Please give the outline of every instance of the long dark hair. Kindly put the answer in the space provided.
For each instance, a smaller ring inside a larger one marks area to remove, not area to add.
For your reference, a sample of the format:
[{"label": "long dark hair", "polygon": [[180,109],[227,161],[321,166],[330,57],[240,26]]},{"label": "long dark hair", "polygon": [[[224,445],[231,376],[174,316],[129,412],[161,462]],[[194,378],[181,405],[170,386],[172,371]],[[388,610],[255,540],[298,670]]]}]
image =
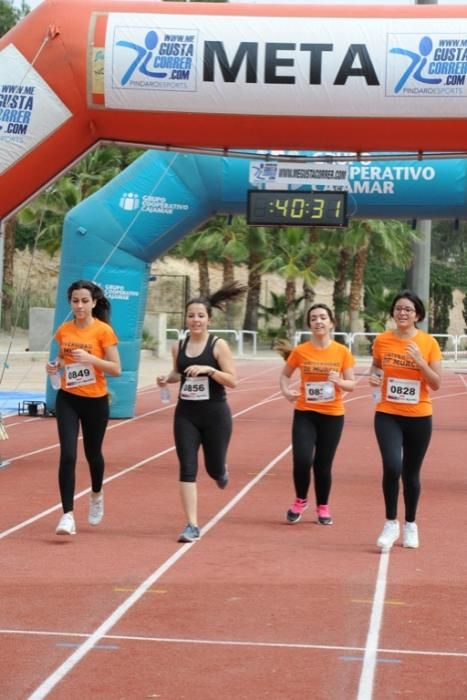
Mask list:
[{"label": "long dark hair", "polygon": [[92,315],[105,323],[109,323],[110,318],[111,306],[109,301],[105,296],[101,287],[100,287],[91,281],[85,280],[77,280],[70,285],[67,291],[68,302],[71,302],[73,292],[81,289],[85,289],[90,292],[92,299],[96,301],[96,303],[92,310]]},{"label": "long dark hair", "polygon": [[202,304],[206,309],[209,320],[212,316],[212,312],[214,308],[225,310],[225,302],[234,300],[242,296],[248,290],[248,286],[242,284],[237,281],[224,284],[219,290],[207,296],[201,296],[192,298],[186,303],[185,312],[187,311],[189,306],[193,304]]},{"label": "long dark hair", "polygon": [[396,295],[393,300],[390,309],[390,314],[392,318],[393,316],[395,307],[397,303],[400,299],[406,299],[413,303],[417,317],[417,322],[423,321],[426,315],[425,307],[420,297],[412,291],[408,289],[403,290]]}]

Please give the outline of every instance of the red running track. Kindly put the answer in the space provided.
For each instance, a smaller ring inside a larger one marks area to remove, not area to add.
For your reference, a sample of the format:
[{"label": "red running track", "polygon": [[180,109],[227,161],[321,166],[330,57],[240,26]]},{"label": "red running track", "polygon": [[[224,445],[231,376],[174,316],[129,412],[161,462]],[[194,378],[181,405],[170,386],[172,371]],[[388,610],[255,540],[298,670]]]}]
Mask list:
[{"label": "red running track", "polygon": [[466,587],[466,427],[467,375],[445,370],[442,390],[434,395],[435,430],[423,471],[423,492],[419,510],[420,550],[406,550],[399,546],[382,554],[374,545],[384,520],[379,456],[372,426],[373,407],[366,378],[360,375],[356,391],[348,396],[345,430],[335,463],[331,508],[335,523],[331,528],[316,525],[311,507],[298,525],[286,525],[283,515],[293,498],[290,446],[291,406],[278,394],[279,361],[239,362],[240,386],[229,394],[235,421],[229,457],[231,484],[222,492],[201,472],[199,484],[202,539],[195,544],[179,545],[175,539],[185,524],[178,499],[177,466],[172,439],[173,404],[163,408],[153,387],[139,392],[136,418],[112,422],[106,438],[106,516],[98,529],[86,524],[89,477],[81,454],[78,469],[76,512],[78,535],[67,539],[53,534],[60,514],[56,475],[58,453],[55,420],[48,418],[12,417],[6,422],[10,439],[0,445],[10,464],[0,471],[2,506],[0,513],[0,699],[5,700],[82,700],[86,698],[121,700],[156,698],[163,700],[282,700],[296,697],[317,700],[464,700],[467,696]]}]

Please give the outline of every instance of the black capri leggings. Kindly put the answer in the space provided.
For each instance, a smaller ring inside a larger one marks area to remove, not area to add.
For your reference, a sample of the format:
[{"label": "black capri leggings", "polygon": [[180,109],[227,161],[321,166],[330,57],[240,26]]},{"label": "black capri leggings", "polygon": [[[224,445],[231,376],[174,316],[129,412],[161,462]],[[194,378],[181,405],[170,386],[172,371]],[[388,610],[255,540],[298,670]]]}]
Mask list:
[{"label": "black capri leggings", "polygon": [[311,467],[313,470],[316,505],[327,505],[331,488],[332,480],[331,472],[333,460],[340,440],[344,424],[344,416],[334,416],[322,414],[314,411],[303,411],[295,410],[292,429],[293,457],[293,476],[296,496],[303,499],[307,498],[311,480]]},{"label": "black capri leggings", "polygon": [[93,493],[98,493],[102,487],[105,465],[102,450],[102,445],[109,417],[109,404],[107,395],[99,398],[91,398],[74,395],[67,391],[59,390],[56,399],[56,415],[60,446],[59,485],[63,509],[64,513],[73,510],[73,506],[75,487],[75,472],[77,457],[77,447],[80,422],[81,424],[84,450],[89,466]]},{"label": "black capri leggings", "polygon": [[424,457],[430,442],[432,431],[432,417],[408,417],[376,412],[374,422],[375,431],[382,458],[383,468],[383,491],[385,502],[386,518],[392,520],[396,519],[399,490],[399,481],[402,477],[405,512],[405,521],[414,523],[421,489],[420,480],[420,473]]},{"label": "black capri leggings", "polygon": [[174,419],[174,435],[177,454],[180,465],[180,475],[179,480],[183,482],[196,482],[198,470],[198,454],[201,445],[203,449],[206,470],[210,477],[217,481],[224,474],[226,455],[232,432],[232,419],[230,409],[226,401],[209,401],[183,402],[179,401],[176,407]]}]

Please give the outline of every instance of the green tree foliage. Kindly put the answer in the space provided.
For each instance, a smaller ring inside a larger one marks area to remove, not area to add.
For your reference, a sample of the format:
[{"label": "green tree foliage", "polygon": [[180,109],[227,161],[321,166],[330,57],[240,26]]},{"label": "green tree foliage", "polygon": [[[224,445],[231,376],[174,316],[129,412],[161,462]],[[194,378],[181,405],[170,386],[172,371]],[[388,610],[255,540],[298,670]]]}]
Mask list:
[{"label": "green tree foliage", "polygon": [[120,148],[107,146],[94,150],[83,159],[66,175],[37,197],[24,209],[18,214],[18,220],[22,227],[23,238],[31,247],[35,244],[52,255],[60,249],[64,218],[68,212],[86,198],[96,192],[119,173],[122,169],[123,153]]},{"label": "green tree foliage", "polygon": [[259,268],[263,272],[275,272],[285,279],[285,293],[287,312],[287,337],[289,341],[293,342],[297,325],[297,279],[301,278],[311,285],[316,282],[317,276],[308,266],[308,237],[305,229],[298,227],[285,227],[274,231],[270,239],[271,250],[268,257],[264,259]]},{"label": "green tree foliage", "polygon": [[[437,262],[431,262],[430,299],[430,304],[429,321],[430,331],[434,333],[441,334],[447,333],[449,325],[450,317],[449,313],[453,304],[454,272],[448,265]],[[445,344],[445,339],[441,338],[439,343],[443,349]]]},{"label": "green tree foliage", "polygon": [[8,32],[21,18],[20,10],[19,10],[10,3],[4,0],[0,0],[0,36],[2,36]]},{"label": "green tree foliage", "polygon": [[[449,312],[453,305],[453,290],[457,288],[467,296],[467,258],[465,254],[467,249],[467,222],[435,221],[432,226],[432,250],[430,293],[431,297],[430,304],[430,326],[432,331],[438,333],[447,333],[450,319]],[[466,296],[464,296],[464,320],[467,321],[465,310],[467,306]]]},{"label": "green tree foliage", "polygon": [[0,0],[0,37],[5,34],[19,22],[19,20],[29,12],[29,6],[23,1],[20,8],[15,7],[12,2],[5,0]]}]

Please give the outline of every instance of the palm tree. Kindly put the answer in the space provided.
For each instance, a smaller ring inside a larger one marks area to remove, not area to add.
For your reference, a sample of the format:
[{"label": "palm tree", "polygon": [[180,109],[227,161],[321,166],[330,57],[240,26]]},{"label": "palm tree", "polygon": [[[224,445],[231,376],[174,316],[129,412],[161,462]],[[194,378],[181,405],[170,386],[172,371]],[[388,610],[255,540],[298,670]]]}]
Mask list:
[{"label": "palm tree", "polygon": [[196,263],[198,268],[198,285],[200,295],[205,297],[209,296],[210,292],[209,258],[210,252],[209,247],[206,243],[204,229],[193,233],[187,236],[171,249],[170,253],[176,257],[184,258],[191,262]]},{"label": "palm tree", "polygon": [[77,186],[69,178],[65,177],[60,179],[49,189],[37,197],[24,209],[19,212],[18,219],[22,225],[34,229],[37,233],[33,244],[46,251],[52,256],[60,249],[64,219],[69,210],[78,205],[81,200],[81,193]]},{"label": "palm tree", "polygon": [[310,269],[306,267],[307,239],[302,228],[298,227],[279,228],[271,238],[273,242],[271,256],[263,261],[260,268],[262,272],[270,271],[276,272],[286,279],[285,290],[287,313],[287,336],[290,342],[293,342],[296,329],[296,289],[297,279],[301,277],[311,284],[316,282],[317,277]]},{"label": "palm tree", "polygon": [[246,227],[245,234],[245,241],[248,248],[248,256],[247,260],[248,274],[248,288],[245,313],[243,324],[243,330],[257,331],[259,317],[258,313],[261,295],[262,275],[260,268],[262,262],[266,256],[268,236],[267,229],[263,227]]},{"label": "palm tree", "polygon": [[3,282],[2,305],[2,326],[5,331],[11,332],[13,325],[12,313],[13,305],[14,275],[14,258],[16,218],[12,217],[5,221],[3,229],[4,236],[3,263]]},{"label": "palm tree", "polygon": [[122,151],[115,147],[102,147],[94,150],[78,163],[72,170],[33,200],[29,205],[18,214],[19,221],[24,225],[33,228],[37,231],[36,239],[38,246],[52,255],[60,249],[64,218],[70,209],[98,190],[115,177],[121,171]]},{"label": "palm tree", "polygon": [[[411,242],[416,235],[408,225],[399,221],[361,221],[353,220],[344,235],[341,244],[341,250],[345,249],[340,260],[340,263],[352,260],[352,268],[350,274],[350,288],[348,301],[349,327],[350,332],[357,332],[360,328],[360,319],[363,297],[365,269],[371,245],[381,264],[390,264],[406,269],[410,263],[411,257]],[[343,265],[338,279],[342,286],[345,272]],[[335,298],[341,298],[342,292],[342,287],[335,294]]]},{"label": "palm tree", "polygon": [[347,276],[352,254],[351,248],[345,244],[340,247],[333,290],[333,304],[336,322],[335,329],[338,333],[344,331],[345,325],[344,320],[346,305],[346,294]]},{"label": "palm tree", "polygon": [[[248,256],[248,249],[244,241],[244,233],[246,226],[245,217],[216,216],[213,220],[207,231],[207,241],[211,248],[220,255],[222,261],[223,275],[223,284],[234,282],[235,265],[243,262]],[[234,328],[234,306],[233,302],[227,302],[225,313],[227,328]]]}]

